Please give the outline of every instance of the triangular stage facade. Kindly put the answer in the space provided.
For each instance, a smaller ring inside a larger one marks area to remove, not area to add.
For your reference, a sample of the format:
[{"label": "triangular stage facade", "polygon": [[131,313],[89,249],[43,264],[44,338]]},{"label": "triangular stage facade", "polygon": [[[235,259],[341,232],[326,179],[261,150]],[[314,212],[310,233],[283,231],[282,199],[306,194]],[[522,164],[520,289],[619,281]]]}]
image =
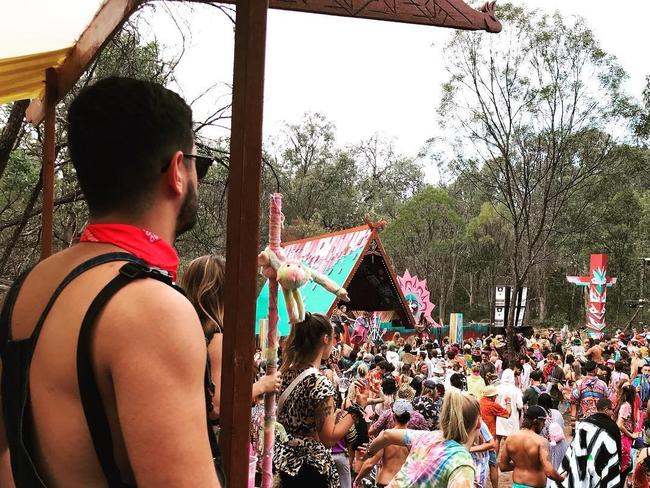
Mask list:
[{"label": "triangular stage facade", "polygon": [[[346,288],[351,301],[347,305],[349,311],[392,312],[380,314],[383,317],[391,317],[390,323],[383,324],[384,328],[389,325],[396,329],[413,329],[415,324],[389,258],[386,254],[377,229],[371,224],[286,243],[282,245],[286,257],[291,260],[299,260],[326,275],[336,283]],[[315,283],[308,283],[300,289],[306,310],[313,313],[321,313],[330,316],[338,304],[338,298]],[[269,287],[267,280],[258,296],[256,310],[256,332],[259,332],[260,321],[268,318]],[[279,292],[278,297],[278,336],[288,336],[290,329],[283,294]]]}]

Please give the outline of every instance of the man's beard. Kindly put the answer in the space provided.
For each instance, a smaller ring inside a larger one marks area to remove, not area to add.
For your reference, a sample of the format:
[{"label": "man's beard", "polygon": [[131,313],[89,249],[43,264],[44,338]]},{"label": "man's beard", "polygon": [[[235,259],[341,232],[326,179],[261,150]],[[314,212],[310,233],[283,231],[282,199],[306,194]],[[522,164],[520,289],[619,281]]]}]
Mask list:
[{"label": "man's beard", "polygon": [[196,187],[192,185],[190,185],[182,204],[176,221],[175,236],[176,238],[182,234],[192,229],[197,222],[198,206],[198,193]]}]

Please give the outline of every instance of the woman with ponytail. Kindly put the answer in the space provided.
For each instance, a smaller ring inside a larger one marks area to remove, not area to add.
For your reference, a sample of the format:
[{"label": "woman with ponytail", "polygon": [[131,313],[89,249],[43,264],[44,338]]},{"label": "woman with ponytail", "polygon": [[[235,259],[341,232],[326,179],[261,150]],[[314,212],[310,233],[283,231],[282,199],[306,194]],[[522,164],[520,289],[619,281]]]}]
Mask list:
[{"label": "woman with ponytail", "polygon": [[419,431],[394,429],[383,431],[372,443],[366,451],[366,458],[371,456],[388,445],[397,445],[409,447],[410,452],[402,468],[388,486],[388,488],[397,488],[417,486],[429,488],[472,488],[475,476],[475,469],[469,449],[475,442],[481,423],[479,402],[472,396],[455,388],[446,391],[440,416],[441,431]]},{"label": "woman with ponytail", "polygon": [[352,427],[357,422],[363,422],[363,410],[367,403],[367,392],[362,390],[357,391],[356,403],[343,405],[344,415],[336,421],[334,398],[337,392],[332,382],[319,372],[320,364],[330,356],[334,342],[334,329],[328,318],[320,314],[307,313],[304,321],[294,324],[283,349],[281,370],[282,376],[277,418],[286,431],[287,440],[277,441],[274,451],[274,466],[279,475],[279,485],[283,488],[339,488],[339,477],[330,450]]},{"label": "woman with ponytail", "polygon": [[[224,307],[225,265],[225,259],[219,256],[206,255],[192,260],[179,283],[186,293],[187,297],[194,307],[200,319],[206,339],[210,364],[211,376],[214,387],[212,394],[212,403],[213,409],[210,413],[211,420],[216,421],[219,417],[220,408],[222,340]],[[277,391],[280,386],[280,377],[278,373],[274,375],[263,377],[252,385],[252,399],[266,393]]]}]

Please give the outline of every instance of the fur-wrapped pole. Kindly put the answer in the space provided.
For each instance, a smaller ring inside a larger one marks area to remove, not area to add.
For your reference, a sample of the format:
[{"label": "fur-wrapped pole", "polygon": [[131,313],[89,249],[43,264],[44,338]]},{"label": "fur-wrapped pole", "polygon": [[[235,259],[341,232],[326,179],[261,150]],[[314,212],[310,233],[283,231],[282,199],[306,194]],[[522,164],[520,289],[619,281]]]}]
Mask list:
[{"label": "fur-wrapped pole", "polygon": [[[262,488],[271,488],[273,484],[272,466],[273,448],[275,433],[276,409],[276,395],[272,393],[266,393],[265,400],[264,445],[262,463]],[[270,277],[269,282],[269,306],[267,343],[266,358],[266,375],[274,375],[277,369],[277,351],[278,347],[277,340],[278,312],[277,304],[278,292],[278,284],[277,277]],[[279,256],[281,252],[282,204],[282,194],[276,193],[271,195],[270,200],[269,243],[269,248]]]}]

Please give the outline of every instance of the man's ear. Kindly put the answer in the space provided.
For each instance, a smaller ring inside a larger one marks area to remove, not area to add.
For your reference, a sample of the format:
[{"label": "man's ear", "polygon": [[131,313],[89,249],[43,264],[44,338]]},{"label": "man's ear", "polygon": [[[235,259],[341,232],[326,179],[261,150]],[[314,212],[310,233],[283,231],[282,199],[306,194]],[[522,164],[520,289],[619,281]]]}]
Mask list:
[{"label": "man's ear", "polygon": [[184,174],[181,167],[184,163],[184,155],[182,151],[176,151],[171,157],[169,169],[166,173],[166,184],[175,195],[181,195],[183,190]]}]

